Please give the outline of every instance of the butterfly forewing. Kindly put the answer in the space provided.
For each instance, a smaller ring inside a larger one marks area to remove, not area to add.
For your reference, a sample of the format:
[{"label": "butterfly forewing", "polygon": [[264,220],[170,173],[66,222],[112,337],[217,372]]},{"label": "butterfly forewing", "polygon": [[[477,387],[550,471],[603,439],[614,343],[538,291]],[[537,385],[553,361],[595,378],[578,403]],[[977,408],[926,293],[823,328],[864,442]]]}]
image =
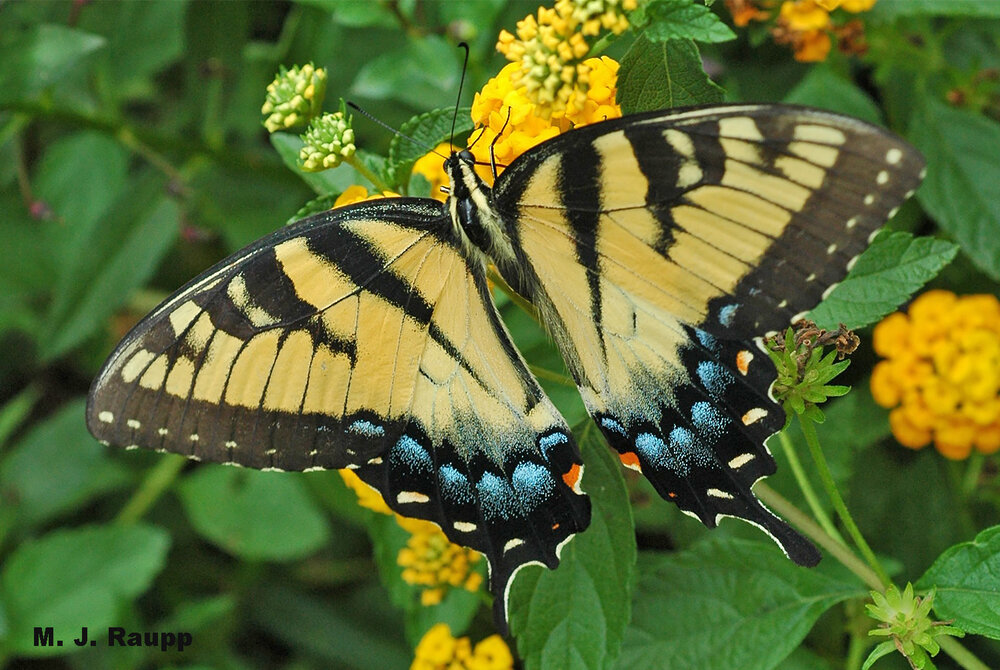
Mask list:
[{"label": "butterfly forewing", "polygon": [[519,566],[532,561],[555,567],[558,547],[589,522],[589,503],[579,488],[582,466],[570,431],[516,352],[489,296],[482,262],[466,258],[451,236],[452,224],[441,204],[431,200],[389,199],[321,214],[288,227],[246,249],[190,283],[139,324],[119,345],[92,386],[87,425],[100,440],[120,446],[141,446],[185,454],[201,460],[283,470],[350,468],[381,493],[388,505],[403,515],[435,521],[453,541],[484,551],[489,559],[501,614],[506,584]]},{"label": "butterfly forewing", "polygon": [[775,469],[763,439],[783,426],[784,414],[768,393],[775,371],[754,338],[784,326],[819,302],[877,230],[919,183],[923,158],[898,138],[864,122],[820,111],[784,106],[734,105],[635,115],[589,126],[550,140],[515,161],[494,185],[494,200],[514,249],[514,262],[498,263],[502,272],[537,305],[578,383],[585,404],[625,464],[646,473],[660,493],[712,527],[725,514],[746,519],[771,532],[791,557],[806,564],[819,559],[814,549],[758,503],[749,486]]}]

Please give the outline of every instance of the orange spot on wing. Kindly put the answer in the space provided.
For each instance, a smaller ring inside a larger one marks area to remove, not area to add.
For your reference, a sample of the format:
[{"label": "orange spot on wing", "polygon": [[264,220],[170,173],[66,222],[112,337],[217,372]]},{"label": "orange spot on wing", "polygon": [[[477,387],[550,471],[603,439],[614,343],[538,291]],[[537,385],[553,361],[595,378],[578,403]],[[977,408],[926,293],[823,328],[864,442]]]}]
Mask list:
[{"label": "orange spot on wing", "polygon": [[736,363],[738,371],[745,376],[748,372],[749,365],[753,358],[753,354],[748,351],[744,350],[739,352],[736,357]]},{"label": "orange spot on wing", "polygon": [[676,498],[677,496],[678,495],[674,492],[668,492],[668,497],[672,498]]},{"label": "orange spot on wing", "polygon": [[581,472],[581,465],[574,463],[568,471],[562,475],[562,479],[569,488],[576,489],[577,486],[580,480]]},{"label": "orange spot on wing", "polygon": [[551,526],[552,530],[557,530],[560,526],[560,524],[558,523],[556,523]]},{"label": "orange spot on wing", "polygon": [[637,456],[634,452],[627,452],[619,454],[619,459],[625,466],[639,471],[641,468],[639,460]]}]

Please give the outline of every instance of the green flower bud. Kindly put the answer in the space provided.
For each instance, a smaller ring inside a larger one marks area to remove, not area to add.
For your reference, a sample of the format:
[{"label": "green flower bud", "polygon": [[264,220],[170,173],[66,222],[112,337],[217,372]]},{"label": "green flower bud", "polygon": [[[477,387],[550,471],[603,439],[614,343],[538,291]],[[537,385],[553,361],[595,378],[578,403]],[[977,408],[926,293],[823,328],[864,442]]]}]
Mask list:
[{"label": "green flower bud", "polygon": [[267,88],[267,97],[261,111],[265,118],[263,124],[269,132],[273,132],[307,124],[312,119],[318,115],[324,98],[327,80],[326,71],[322,68],[315,68],[312,63],[301,66],[294,66],[290,71],[281,66],[279,73]]},{"label": "green flower bud", "polygon": [[316,172],[335,167],[354,154],[356,148],[354,144],[354,133],[351,127],[351,119],[342,112],[326,114],[314,120],[302,138],[305,144],[300,151],[300,160],[303,170],[310,172]]}]

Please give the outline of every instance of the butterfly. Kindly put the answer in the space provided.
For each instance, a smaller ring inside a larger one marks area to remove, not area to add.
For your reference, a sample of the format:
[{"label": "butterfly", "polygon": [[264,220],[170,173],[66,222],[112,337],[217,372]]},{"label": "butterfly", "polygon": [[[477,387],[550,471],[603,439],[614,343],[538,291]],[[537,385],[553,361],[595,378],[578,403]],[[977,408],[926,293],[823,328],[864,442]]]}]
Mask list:
[{"label": "butterfly", "polygon": [[569,427],[529,370],[491,300],[486,269],[491,262],[514,290],[531,301],[566,362],[588,411],[624,465],[644,473],[661,495],[711,528],[727,515],[758,525],[798,564],[817,563],[818,550],[759,502],[750,486],[776,469],[763,440],[783,427],[785,415],[769,391],[776,374],[761,345],[761,336],[802,318],[843,277],[870,237],[918,187],[925,163],[917,151],[888,131],[848,117],[796,106],[737,104],[646,112],[577,128],[526,151],[488,187],[476,173],[472,153],[459,150],[444,161],[451,183],[447,202],[409,197],[381,199],[327,211],[286,226],[227,258],[185,285],[141,321],[114,350],[92,384],[87,409],[88,429],[104,444],[177,452],[198,460],[272,470],[351,469],[399,514],[436,522],[451,540],[487,556],[498,622],[506,621],[508,588],[518,568],[534,562],[555,569],[561,548],[590,522],[583,463]]}]

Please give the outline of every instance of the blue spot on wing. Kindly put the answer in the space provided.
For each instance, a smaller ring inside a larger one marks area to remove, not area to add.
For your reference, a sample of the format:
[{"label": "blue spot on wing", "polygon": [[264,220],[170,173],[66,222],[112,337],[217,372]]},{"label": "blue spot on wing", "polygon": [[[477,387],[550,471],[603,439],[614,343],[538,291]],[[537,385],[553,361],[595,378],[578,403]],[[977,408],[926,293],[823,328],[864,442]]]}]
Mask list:
[{"label": "blue spot on wing", "polygon": [[522,462],[515,467],[512,477],[512,481],[515,492],[521,505],[533,510],[548,499],[555,487],[555,484],[549,471],[541,465],[530,462]]},{"label": "blue spot on wing", "polygon": [[550,460],[549,454],[549,450],[553,447],[560,444],[565,444],[569,442],[569,437],[562,433],[552,433],[539,439],[539,446],[541,447],[543,455],[547,460]]},{"label": "blue spot on wing", "polygon": [[703,361],[698,363],[696,370],[697,375],[702,384],[709,393],[715,397],[720,397],[734,380],[733,375],[719,363],[712,361]]},{"label": "blue spot on wing", "polygon": [[438,474],[440,488],[444,497],[460,504],[466,504],[475,502],[471,486],[466,476],[450,465],[445,465],[439,469]]},{"label": "blue spot on wing", "polygon": [[348,431],[367,437],[380,437],[385,434],[385,430],[383,426],[377,425],[367,420],[356,420],[348,426]]},{"label": "blue spot on wing", "polygon": [[698,432],[715,440],[720,439],[726,431],[731,421],[727,416],[720,412],[718,408],[707,402],[701,401],[693,404],[691,410],[692,421]]},{"label": "blue spot on wing", "polygon": [[509,519],[513,517],[516,506],[513,496],[513,491],[505,481],[493,473],[485,472],[476,486],[478,492],[483,513],[488,520],[501,519]]},{"label": "blue spot on wing", "polygon": [[602,426],[609,430],[610,430],[624,436],[627,434],[623,426],[617,421],[609,417],[603,417],[601,421]]},{"label": "blue spot on wing", "polygon": [[433,467],[433,462],[429,452],[413,438],[407,435],[403,435],[397,442],[389,456],[393,464],[404,464],[414,473],[431,471]]},{"label": "blue spot on wing", "polygon": [[705,331],[696,329],[695,332],[696,336],[703,347],[712,351],[717,351],[717,342],[714,337]]},{"label": "blue spot on wing", "polygon": [[729,304],[719,310],[718,316],[718,320],[720,324],[726,327],[731,326],[736,317],[740,304]]}]

